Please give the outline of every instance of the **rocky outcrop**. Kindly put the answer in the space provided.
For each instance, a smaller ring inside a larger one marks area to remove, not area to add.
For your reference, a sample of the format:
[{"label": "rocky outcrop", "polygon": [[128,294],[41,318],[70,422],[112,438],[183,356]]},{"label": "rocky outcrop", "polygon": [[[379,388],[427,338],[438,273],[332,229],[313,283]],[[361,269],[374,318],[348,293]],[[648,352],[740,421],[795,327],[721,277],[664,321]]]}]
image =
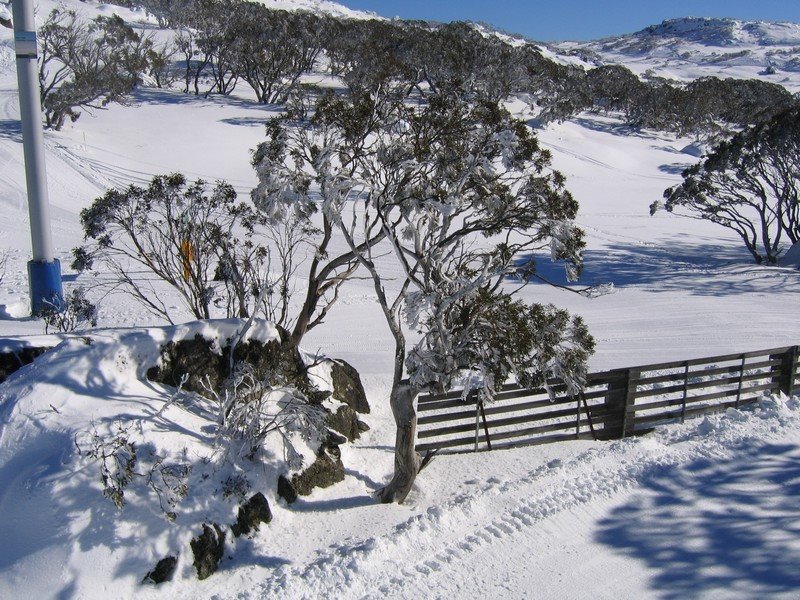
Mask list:
[{"label": "rocky outcrop", "polygon": [[[220,350],[216,348],[214,343],[198,334],[192,339],[170,342],[162,347],[160,364],[147,370],[147,379],[175,387],[186,377],[183,389],[202,394],[207,392],[207,387],[218,391],[230,373],[230,343]],[[277,340],[272,340],[265,343],[254,340],[250,340],[237,345],[234,352],[234,362],[246,362],[252,366],[255,375],[258,379],[267,380],[278,374],[304,392],[310,388],[305,372],[305,366],[298,350]]]},{"label": "rocky outcrop", "polygon": [[178,559],[174,556],[167,556],[159,561],[153,570],[147,573],[142,582],[144,584],[160,584],[172,580],[175,571],[177,566]]},{"label": "rocky outcrop", "polygon": [[271,522],[273,517],[269,504],[265,496],[260,491],[254,495],[243,505],[239,509],[236,523],[232,525],[231,529],[235,537],[239,537],[242,535],[247,535],[254,531],[258,531],[262,523],[267,524]]},{"label": "rocky outcrop", "polygon": [[[308,495],[316,487],[327,487],[344,479],[344,470],[338,445],[356,439],[369,427],[359,419],[359,413],[369,413],[370,409],[358,372],[348,363],[338,360],[331,360],[332,391],[318,390],[311,382],[300,352],[291,344],[285,331],[280,331],[281,338],[265,342],[251,340],[238,344],[234,352],[234,362],[247,362],[252,367],[255,378],[276,385],[293,387],[302,393],[309,403],[321,406],[328,412],[325,419],[330,434],[320,447],[314,460],[303,472],[281,477],[278,493],[289,502],[295,501],[298,495]],[[218,344],[197,334],[194,338],[167,343],[162,347],[159,364],[149,369],[146,375],[150,380],[176,387],[182,385],[184,390],[206,395],[211,391],[220,392],[230,372],[230,343],[220,349]],[[236,536],[249,533],[253,526],[237,522],[234,531]],[[327,404],[328,398],[333,401],[334,411]]]},{"label": "rocky outcrop", "polygon": [[361,430],[359,426],[360,421],[356,412],[350,407],[345,405],[338,408],[336,412],[330,413],[326,418],[326,422],[328,427],[341,434],[345,437],[347,441],[352,442],[360,437]]},{"label": "rocky outcrop", "polygon": [[344,480],[344,466],[341,460],[341,453],[337,445],[326,445],[321,448],[314,463],[300,473],[291,476],[281,475],[278,482],[278,495],[291,504],[297,500],[298,496],[305,496],[310,494],[316,487],[325,488]]},{"label": "rocky outcrop", "polygon": [[332,360],[331,375],[333,387],[333,397],[338,400],[346,404],[357,413],[366,414],[370,413],[370,408],[366,396],[358,371],[345,361],[339,360]]},{"label": "rocky outcrop", "polygon": [[201,535],[191,540],[190,544],[194,558],[193,564],[197,573],[198,579],[203,580],[207,578],[217,571],[219,563],[224,555],[225,532],[216,524],[208,525],[203,523],[203,531]]},{"label": "rocky outcrop", "polygon": [[4,352],[0,353],[0,383],[4,382],[10,375],[24,366],[33,362],[37,357],[51,349],[50,347],[23,347],[13,351]]}]

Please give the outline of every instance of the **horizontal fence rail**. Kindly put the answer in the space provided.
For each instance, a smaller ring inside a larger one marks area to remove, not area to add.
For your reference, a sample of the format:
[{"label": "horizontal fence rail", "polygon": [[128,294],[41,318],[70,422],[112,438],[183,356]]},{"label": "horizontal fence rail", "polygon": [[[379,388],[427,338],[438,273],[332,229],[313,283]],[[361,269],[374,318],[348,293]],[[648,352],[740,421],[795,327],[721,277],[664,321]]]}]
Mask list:
[{"label": "horizontal fence rail", "polygon": [[655,427],[754,403],[764,394],[780,391],[790,395],[798,388],[798,345],[759,351],[640,366],[589,374],[583,393],[571,395],[563,383],[556,380],[550,383],[553,400],[545,389],[530,389],[509,385],[502,388],[491,403],[478,402],[475,393],[464,398],[461,391],[420,395],[418,399],[417,452],[438,450],[453,452],[477,451],[578,439],[618,439],[651,431]]}]

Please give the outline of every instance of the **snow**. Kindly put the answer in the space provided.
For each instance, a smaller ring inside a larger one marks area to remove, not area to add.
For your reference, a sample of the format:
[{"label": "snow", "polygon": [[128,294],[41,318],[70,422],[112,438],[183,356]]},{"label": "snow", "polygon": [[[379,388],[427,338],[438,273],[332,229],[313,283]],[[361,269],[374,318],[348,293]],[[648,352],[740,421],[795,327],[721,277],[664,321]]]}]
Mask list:
[{"label": "snow", "polygon": [[781,265],[789,267],[800,267],[800,242],[796,242],[790,247],[782,257],[780,257],[779,261]]},{"label": "snow", "polygon": [[268,8],[272,8],[280,10],[302,10],[326,14],[337,17],[355,19],[381,19],[378,15],[370,11],[353,10],[341,4],[325,0],[250,0],[264,5]]},{"label": "snow", "polygon": [[669,20],[632,34],[588,42],[563,42],[549,46],[563,62],[574,62],[573,52],[586,53],[596,58],[597,64],[623,64],[639,75],[647,73],[684,82],[706,76],[759,79],[782,85],[794,93],[800,91],[798,68],[800,64],[800,24],[781,22],[757,21],[744,21],[729,19],[685,18]]},{"label": "snow", "polygon": [[[83,284],[100,304],[100,329],[75,335],[44,336],[42,322],[29,318],[26,265],[30,247],[10,29],[0,29],[0,252],[8,255],[0,291],[0,351],[28,345],[57,347],[0,386],[0,598],[154,598],[469,597],[481,593],[489,597],[574,598],[797,597],[800,521],[796,514],[800,470],[800,406],[797,399],[766,397],[757,407],[661,428],[647,436],[613,442],[574,442],[488,453],[438,456],[422,472],[406,505],[379,506],[369,495],[391,477],[394,424],[387,403],[393,344],[375,304],[371,282],[357,279],[342,289],[340,302],[304,342],[305,350],[345,359],[359,369],[373,411],[364,417],[372,429],[357,442],[341,446],[347,479],[288,506],[276,498],[271,471],[249,474],[269,498],[276,519],[255,537],[230,543],[219,573],[200,583],[194,578],[188,542],[203,521],[231,522],[237,505],[200,477],[218,456],[209,411],[173,397],[174,390],[147,381],[143,373],[157,360],[158,345],[202,333],[222,343],[237,332],[238,322],[219,320],[166,327],[125,296],[105,293],[103,276],[77,275],[69,267],[71,249],[82,241],[78,213],[109,187],[144,183],[155,174],[178,171],[210,181],[226,178],[245,198],[256,182],[248,152],[264,139],[263,125],[278,109],[256,105],[246,94],[225,100],[151,89],[139,91],[128,106],[112,105],[45,136],[54,241],[69,286]],[[586,268],[580,285],[614,284],[612,292],[592,300],[539,284],[520,292],[525,299],[554,303],[583,315],[598,344],[590,367],[595,370],[798,344],[800,325],[793,310],[800,288],[796,267],[755,267],[737,239],[710,224],[662,213],[650,218],[648,208],[698,158],[686,150],[694,140],[626,128],[610,117],[585,116],[536,132],[581,205],[579,221],[587,233]],[[144,482],[131,485],[128,504],[121,511],[103,496],[96,464],[77,455],[76,440],[85,447],[93,428],[111,434],[120,425],[173,462],[193,464],[192,487],[171,527]],[[755,65],[716,64],[617,54],[640,72],[654,66],[684,79],[706,72],[752,74]],[[169,552],[180,555],[176,580],[156,589],[139,585],[145,573]],[[793,33],[778,25],[762,26],[759,40],[737,40],[736,44],[785,43]],[[117,11],[131,21],[146,17],[115,6],[76,2],[86,11]],[[281,0],[280,6],[347,11],[322,2]],[[563,266],[541,261],[541,274],[565,284]],[[273,327],[261,322],[248,333],[263,342],[278,335]],[[190,320],[173,295],[163,292],[179,320]],[[328,366],[312,370],[322,387],[330,386]],[[682,40],[686,51],[707,51]],[[217,482],[229,473],[219,471],[207,480]],[[40,16],[54,4],[41,2]]]}]

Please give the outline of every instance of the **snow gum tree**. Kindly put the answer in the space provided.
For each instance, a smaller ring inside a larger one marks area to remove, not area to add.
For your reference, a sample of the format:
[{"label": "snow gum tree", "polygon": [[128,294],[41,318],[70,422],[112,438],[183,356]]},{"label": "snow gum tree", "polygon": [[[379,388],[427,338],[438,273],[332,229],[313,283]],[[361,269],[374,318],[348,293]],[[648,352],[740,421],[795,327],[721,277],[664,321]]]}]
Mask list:
[{"label": "snow gum tree", "polygon": [[73,11],[62,11],[56,7],[49,15],[39,31],[40,49],[39,69],[40,97],[46,126],[57,130],[62,128],[67,118],[75,121],[80,115],[79,108],[102,108],[113,102],[121,102],[137,85],[148,66],[148,52],[152,52],[152,40],[138,34],[118,16],[100,17],[88,22],[82,19]]},{"label": "snow gum tree", "polygon": [[800,169],[800,109],[795,108],[783,112],[768,121],[737,134],[720,144],[701,162],[683,171],[683,183],[664,191],[664,201],[651,204],[651,214],[662,208],[688,217],[711,221],[737,233],[757,264],[775,264],[780,254],[784,240],[794,243],[800,239],[800,214],[798,173]]},{"label": "snow gum tree", "polygon": [[210,318],[212,307],[220,301],[227,306],[227,316],[247,317],[260,308],[254,305],[264,282],[269,259],[268,251],[254,242],[253,235],[260,218],[248,204],[236,201],[236,191],[228,184],[219,181],[212,189],[202,180],[189,185],[183,175],[156,176],[147,188],[132,185],[122,190],[111,189],[81,212],[81,222],[88,245],[75,249],[73,267],[80,271],[91,269],[95,263],[102,263],[113,275],[113,285],[125,290],[152,312],[172,322],[168,309],[158,291],[142,273],[148,274],[173,287],[196,319]]},{"label": "snow gum tree", "polygon": [[[520,259],[546,247],[555,258],[565,260],[575,275],[581,267],[582,231],[572,223],[579,205],[564,187],[564,177],[550,168],[550,157],[523,122],[515,119],[496,102],[464,93],[463,88],[443,89],[409,99],[406,86],[384,86],[373,92],[339,96],[327,93],[312,108],[305,104],[271,129],[270,139],[257,153],[258,188],[253,193],[258,206],[276,220],[288,214],[323,215],[325,236],[343,241],[349,250],[342,264],[359,265],[369,276],[395,344],[392,387],[389,399],[396,424],[394,478],[378,494],[382,502],[404,501],[423,462],[414,449],[416,428],[415,398],[420,392],[461,383],[490,397],[493,388],[514,374],[524,381],[544,381],[555,374],[566,378],[570,386],[580,387],[592,341],[582,321],[552,307],[529,305],[513,298],[507,288],[521,282],[536,269],[532,259]],[[419,331],[421,340],[411,348],[406,341],[409,330]]]}]

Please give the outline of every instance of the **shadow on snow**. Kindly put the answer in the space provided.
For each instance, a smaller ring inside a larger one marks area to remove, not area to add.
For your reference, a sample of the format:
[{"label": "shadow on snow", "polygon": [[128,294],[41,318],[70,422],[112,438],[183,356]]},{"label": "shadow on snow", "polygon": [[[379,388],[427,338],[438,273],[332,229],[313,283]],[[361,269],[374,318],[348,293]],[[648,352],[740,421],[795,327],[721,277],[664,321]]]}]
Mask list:
[{"label": "shadow on snow", "polygon": [[720,594],[738,597],[764,597],[769,595],[796,592],[800,587],[800,571],[796,568],[800,558],[800,521],[797,516],[797,498],[800,493],[800,451],[795,446],[766,445],[732,461],[700,459],[678,470],[668,466],[657,467],[641,481],[641,491],[599,523],[598,541],[614,550],[643,562],[656,573],[649,583],[660,597],[672,599]]},{"label": "shadow on snow", "polygon": [[783,267],[757,266],[744,248],[707,243],[689,243],[672,239],[668,244],[658,245],[635,243],[628,244],[620,242],[608,244],[604,248],[584,250],[584,267],[579,282],[568,282],[563,263],[542,255],[535,255],[537,273],[549,281],[560,285],[593,286],[611,283],[618,288],[638,286],[653,292],[685,291],[694,296],[721,296],[751,292],[762,292],[779,287],[785,291],[800,292],[800,279],[796,270]]}]

